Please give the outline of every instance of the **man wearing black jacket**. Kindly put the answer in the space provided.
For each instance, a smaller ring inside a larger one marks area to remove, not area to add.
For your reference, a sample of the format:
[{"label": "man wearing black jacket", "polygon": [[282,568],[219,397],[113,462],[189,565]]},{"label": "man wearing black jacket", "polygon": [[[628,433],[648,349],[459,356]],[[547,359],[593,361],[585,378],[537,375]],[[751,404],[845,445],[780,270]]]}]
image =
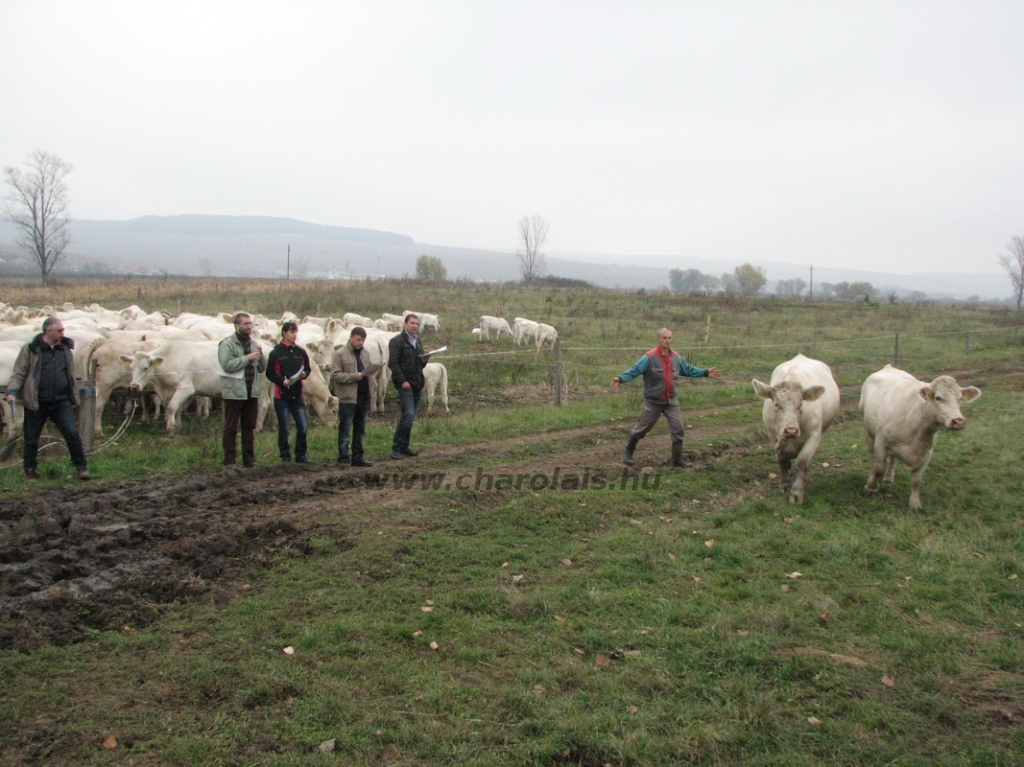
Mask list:
[{"label": "man wearing black jacket", "polygon": [[392,338],[389,343],[389,357],[388,366],[392,375],[392,380],[398,391],[402,408],[402,412],[393,439],[392,458],[399,459],[405,456],[414,456],[418,454],[410,449],[411,432],[424,384],[423,370],[428,360],[422,344],[418,337],[419,317],[415,314],[406,315],[403,331]]},{"label": "man wearing black jacket", "polygon": [[77,397],[73,354],[74,340],[64,337],[64,324],[59,318],[51,316],[43,321],[42,332],[22,348],[16,360],[6,393],[6,401],[13,406],[16,397],[20,397],[24,404],[23,464],[27,483],[36,482],[38,443],[43,427],[51,419],[64,438],[79,479],[88,480],[90,476],[82,443],[77,430],[74,413]]},{"label": "man wearing black jacket", "polygon": [[266,374],[268,379],[274,383],[273,401],[278,422],[278,446],[282,463],[291,463],[289,439],[289,419],[294,418],[296,429],[295,462],[307,463],[307,441],[308,421],[304,399],[302,381],[311,374],[311,366],[307,352],[296,343],[298,328],[294,321],[286,321],[282,326],[282,340],[269,354]]}]

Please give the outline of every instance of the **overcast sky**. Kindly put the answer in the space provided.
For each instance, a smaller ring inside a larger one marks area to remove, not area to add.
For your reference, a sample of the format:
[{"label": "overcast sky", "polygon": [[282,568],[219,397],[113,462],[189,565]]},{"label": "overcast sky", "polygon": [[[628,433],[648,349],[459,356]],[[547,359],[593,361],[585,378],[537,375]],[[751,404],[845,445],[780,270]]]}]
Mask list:
[{"label": "overcast sky", "polygon": [[549,221],[548,253],[601,253],[645,265],[686,267],[688,257],[853,267],[899,273],[1001,271],[996,258],[1014,235],[1024,235],[1024,2],[928,1],[594,2],[419,1],[157,2],[3,0],[0,15],[0,165],[21,164],[35,148],[54,153],[76,166],[69,178],[74,218],[115,220],[186,213],[283,216],[324,224],[379,229],[408,235],[422,243],[513,251],[520,217],[539,213]]}]

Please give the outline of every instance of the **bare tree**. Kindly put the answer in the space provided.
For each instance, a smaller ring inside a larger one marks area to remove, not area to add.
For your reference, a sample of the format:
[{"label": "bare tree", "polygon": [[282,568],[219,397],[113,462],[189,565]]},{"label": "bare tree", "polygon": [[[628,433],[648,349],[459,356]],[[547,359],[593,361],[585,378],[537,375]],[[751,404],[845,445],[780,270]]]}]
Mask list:
[{"label": "bare tree", "polygon": [[69,196],[65,178],[73,166],[52,154],[39,150],[32,153],[27,163],[28,171],[12,166],[4,167],[5,181],[9,188],[4,200],[4,209],[17,229],[16,243],[28,253],[28,259],[39,267],[42,285],[47,285],[54,266],[63,258],[69,241],[69,225],[71,220],[68,216]]},{"label": "bare tree", "polygon": [[529,283],[542,276],[546,268],[545,257],[541,250],[546,239],[549,223],[541,216],[536,214],[531,217],[524,216],[518,223],[520,247],[516,252],[524,282]]},{"label": "bare tree", "polygon": [[1013,288],[1013,295],[1019,312],[1024,298],[1024,237],[1013,237],[1007,248],[1009,253],[998,255],[999,261],[1009,277]]}]

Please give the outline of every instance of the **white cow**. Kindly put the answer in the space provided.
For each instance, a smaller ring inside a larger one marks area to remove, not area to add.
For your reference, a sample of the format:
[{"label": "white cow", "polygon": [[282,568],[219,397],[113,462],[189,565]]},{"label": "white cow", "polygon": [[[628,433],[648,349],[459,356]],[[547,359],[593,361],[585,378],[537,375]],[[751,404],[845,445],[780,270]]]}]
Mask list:
[{"label": "white cow", "polygon": [[531,340],[535,341],[538,329],[540,323],[521,317],[516,317],[513,322],[513,331],[516,344],[520,345],[525,341]]},{"label": "white cow", "polygon": [[768,385],[754,378],[752,382],[755,392],[764,399],[762,414],[764,424],[772,441],[784,484],[790,484],[789,472],[793,459],[796,458],[796,471],[790,487],[790,503],[803,504],[808,468],[821,442],[823,434],[840,413],[840,393],[829,366],[823,362],[798,354],[793,359],[776,366]]},{"label": "white cow", "polygon": [[399,331],[403,328],[404,322],[404,317],[405,316],[387,313],[382,313],[381,318],[387,325],[387,330]]},{"label": "white cow", "polygon": [[880,479],[888,484],[894,481],[896,459],[910,470],[911,493],[908,505],[914,510],[922,507],[919,490],[923,475],[930,461],[939,430],[959,431],[967,425],[959,403],[973,401],[981,397],[981,390],[972,386],[962,388],[951,376],[940,376],[930,383],[921,381],[905,371],[886,365],[883,369],[869,376],[862,386],[859,407],[863,417],[871,466],[866,492],[875,493]]},{"label": "white cow", "polygon": [[479,336],[484,339],[488,339],[491,332],[495,333],[496,338],[500,338],[502,333],[506,333],[509,337],[514,338],[513,331],[506,319],[499,317],[487,315],[480,316],[479,327]]},{"label": "white cow", "polygon": [[123,363],[122,357],[134,355],[135,351],[156,349],[160,344],[150,341],[130,341],[106,339],[96,339],[82,353],[87,371],[94,376],[95,388],[95,410],[94,431],[97,436],[103,436],[102,423],[103,411],[111,396],[118,389],[127,389],[131,381],[131,369]]},{"label": "white cow", "polygon": [[[180,413],[195,395],[222,397],[222,386],[220,378],[220,366],[217,353],[219,341],[177,341],[166,343],[151,351],[137,350],[131,355],[122,355],[120,360],[131,368],[132,376],[129,386],[130,393],[140,392],[151,385],[166,408],[165,413],[168,433],[175,433],[180,427]],[[273,347],[264,342],[260,342],[265,356]],[[267,389],[260,385],[260,400],[266,399]],[[267,406],[261,400],[261,407]]]},{"label": "white cow", "polygon": [[448,405],[448,394],[447,390],[448,378],[447,369],[442,363],[436,362],[430,362],[424,367],[423,372],[428,402],[427,413],[431,412],[434,403],[435,391],[439,389],[441,400],[446,414],[450,412]]},{"label": "white cow", "polygon": [[538,323],[536,335],[536,350],[539,352],[544,345],[548,344],[549,348],[553,349],[558,336],[557,330],[551,325],[543,323]]},{"label": "white cow", "polygon": [[342,321],[352,326],[361,326],[365,328],[372,326],[374,321],[370,318],[352,312],[348,312],[343,315]]}]

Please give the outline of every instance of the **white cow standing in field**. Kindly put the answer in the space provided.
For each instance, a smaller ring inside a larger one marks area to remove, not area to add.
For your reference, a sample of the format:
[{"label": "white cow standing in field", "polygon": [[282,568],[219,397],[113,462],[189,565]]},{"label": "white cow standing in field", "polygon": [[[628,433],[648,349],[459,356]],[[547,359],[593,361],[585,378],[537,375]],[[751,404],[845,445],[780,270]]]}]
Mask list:
[{"label": "white cow standing in field", "polygon": [[[219,341],[178,341],[166,343],[152,351],[137,350],[131,355],[121,355],[122,362],[131,368],[132,377],[128,387],[131,393],[140,392],[151,384],[160,400],[165,403],[165,414],[168,433],[175,433],[180,427],[180,413],[195,395],[221,398],[222,394],[218,353]],[[264,355],[268,355],[273,346],[261,341]],[[267,397],[266,388],[260,385],[261,406],[265,407],[261,401]]]},{"label": "white cow standing in field", "polygon": [[557,330],[551,325],[543,323],[538,323],[536,335],[536,349],[538,353],[545,344],[549,345],[549,348],[553,349],[558,336]]},{"label": "white cow standing in field", "polygon": [[840,413],[840,393],[831,371],[826,363],[797,354],[793,359],[776,366],[768,385],[754,378],[752,382],[755,392],[764,399],[762,414],[764,424],[773,443],[783,482],[789,484],[789,471],[795,457],[796,468],[790,489],[789,502],[802,505],[804,499],[808,468],[821,442],[822,435]]},{"label": "white cow standing in field", "polygon": [[886,365],[883,369],[869,376],[862,386],[859,407],[863,417],[871,466],[866,492],[875,493],[880,479],[888,484],[894,481],[896,459],[910,470],[911,493],[908,506],[913,509],[921,509],[920,490],[921,480],[932,456],[934,444],[940,430],[960,431],[967,425],[960,408],[960,402],[972,402],[982,395],[977,387],[961,387],[951,376],[940,376],[930,383],[919,380],[905,371]]},{"label": "white cow standing in field", "polygon": [[521,345],[525,341],[535,341],[540,323],[521,317],[516,317],[513,322],[513,333],[517,345]]},{"label": "white cow standing in field", "polygon": [[492,331],[499,340],[503,333],[514,339],[514,335],[511,327],[506,319],[499,317],[487,315],[480,316],[479,327],[479,339],[488,339]]},{"label": "white cow standing in field", "polygon": [[424,367],[423,372],[428,402],[427,413],[431,412],[435,396],[435,391],[439,389],[441,400],[446,414],[450,413],[448,402],[448,394],[447,390],[448,380],[447,368],[440,362],[430,362]]}]

